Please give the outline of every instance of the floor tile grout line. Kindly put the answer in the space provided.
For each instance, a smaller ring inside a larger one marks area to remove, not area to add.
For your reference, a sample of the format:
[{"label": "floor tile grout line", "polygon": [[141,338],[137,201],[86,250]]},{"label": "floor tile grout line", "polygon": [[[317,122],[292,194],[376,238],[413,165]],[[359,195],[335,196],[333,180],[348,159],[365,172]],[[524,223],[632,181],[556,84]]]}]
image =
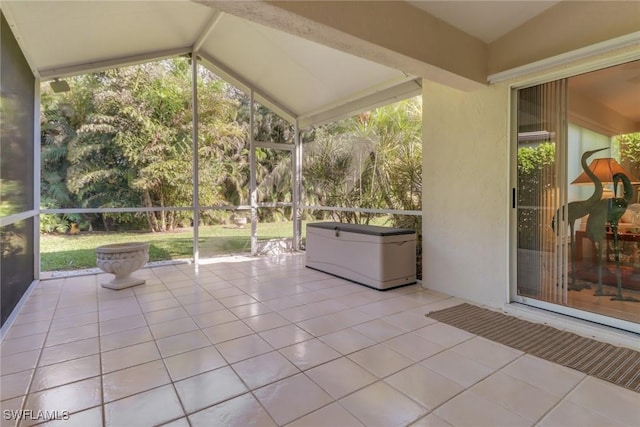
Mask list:
[{"label": "floor tile grout line", "polygon": [[[264,384],[258,387],[251,388],[247,386],[248,391],[254,391],[260,388],[265,387],[274,383],[291,377],[297,375],[301,373],[305,373],[310,370],[316,368],[325,364],[330,363],[343,357],[348,358],[348,355],[341,354],[339,357],[332,359],[326,361],[320,364],[312,366],[304,370],[301,370],[297,367],[296,367],[299,371],[296,373],[271,382],[266,384]],[[159,388],[166,386],[169,383],[156,386],[149,389],[140,391],[129,395],[118,398],[108,402],[109,403],[115,402],[121,400]],[[144,362],[139,364],[133,365],[120,369],[114,371],[110,371],[109,374],[134,367],[140,366],[149,362]],[[261,355],[251,357],[246,359],[239,360],[238,362],[234,362],[234,364],[240,363],[240,362],[248,360],[254,357],[257,357],[266,354],[271,353],[279,351],[277,349],[270,352],[259,354]],[[179,380],[175,381],[171,379],[169,380],[174,383],[185,380],[185,379],[192,378],[198,375],[203,374],[201,373],[195,374],[188,377],[182,378]],[[391,373],[386,376],[381,378],[377,378],[376,382],[382,381],[389,376],[393,375],[399,371]],[[416,364],[418,364],[422,361],[427,359],[425,358],[406,367],[405,369]],[[220,366],[222,367],[215,368],[208,371],[202,373],[211,372],[222,368],[225,366]],[[87,379],[78,380],[63,385],[71,384],[82,381]],[[233,366],[227,362],[227,366],[233,369]],[[353,393],[350,393],[340,398],[342,398]],[[188,351],[183,353],[178,354],[184,354],[190,352]],[[82,410],[83,411],[87,409],[91,409],[92,408],[87,408]],[[194,351],[199,350],[197,349],[189,351]],[[162,360],[167,359],[161,357]],[[319,384],[317,385],[322,388]],[[242,378],[238,375],[240,379]],[[94,376],[90,378],[95,378]],[[236,372],[235,370],[234,368],[234,372]],[[312,381],[314,380],[310,378]],[[173,356],[168,357],[174,357]],[[444,351],[447,349],[443,350]],[[158,360],[160,359],[155,359]]]},{"label": "floor tile grout line", "polygon": [[[31,393],[31,389],[33,385],[33,381],[35,380],[36,369],[41,366],[39,366],[42,355],[46,347],[46,343],[50,329],[47,331],[47,335],[43,342],[33,375],[30,382],[28,390],[23,403],[23,409],[26,404],[30,395],[32,395],[36,393],[43,392],[67,385],[72,384],[94,378],[94,377],[85,378],[41,390]],[[64,279],[60,291],[57,298],[56,304],[50,326],[51,327],[55,318],[55,313],[59,305],[60,298],[65,285],[66,279]],[[89,408],[84,408],[73,413],[78,413],[83,411],[97,407],[98,406],[94,406]],[[63,345],[71,343],[77,341],[72,341],[68,343],[62,343],[58,345]],[[40,423],[35,424],[33,425],[41,424],[48,421],[44,420]],[[19,425],[23,422],[19,421]],[[78,359],[76,358],[67,361]],[[48,347],[54,347],[53,345]],[[82,357],[88,357],[87,355]],[[50,364],[45,366],[51,366]]]},{"label": "floor tile grout line", "polygon": [[[515,358],[511,361],[500,367],[490,374],[476,382],[460,392],[456,396],[463,393],[468,391],[468,392],[472,393],[477,397],[487,400],[487,398],[476,393],[473,388],[494,375],[500,372],[505,368],[510,365],[514,363],[518,360],[526,356],[528,354],[523,352],[524,353]],[[501,407],[505,410],[516,415],[521,418],[526,419],[524,416],[517,413],[500,402],[493,402]],[[517,380],[521,381],[535,388],[535,386],[517,378],[511,377]],[[539,418],[536,422],[535,420],[532,425],[536,425],[540,420]]]},{"label": "floor tile grout line", "polygon": [[566,401],[570,394],[581,384],[590,376],[585,374],[585,376],[566,392],[556,403],[543,414],[542,414],[534,424],[534,425],[538,425],[543,419],[553,411],[561,404]]},{"label": "floor tile grout line", "polygon": [[[387,345],[388,341],[395,338],[402,336],[407,336],[422,328],[422,327],[410,329],[405,331],[403,327],[399,328],[404,330],[401,334],[379,341],[376,339],[374,344],[355,351],[356,352],[364,349],[370,347],[381,344],[388,348],[392,351],[396,352],[397,351]],[[506,364],[496,369],[491,368],[493,372],[485,377],[481,379],[477,382],[461,391],[460,394],[467,390],[471,390],[474,386],[501,371],[508,365],[525,356],[527,354],[522,354],[517,358]],[[293,321],[286,319],[289,322],[285,325],[277,326],[272,328],[266,329],[263,331],[258,332],[258,331],[252,329],[245,321],[245,319],[250,318],[256,316],[248,316],[250,317],[238,318],[251,329],[254,331],[251,335],[254,335],[260,337],[260,333],[265,332],[285,326],[291,326],[291,325],[299,327],[299,321]],[[411,311],[417,308],[424,307],[432,303],[431,302],[426,304],[422,304],[422,303],[417,306],[410,309],[406,309],[395,311],[390,314],[386,314],[383,316],[378,315],[375,319],[370,320],[384,320],[385,317],[391,316],[396,314],[400,314],[405,311]],[[561,402],[565,400],[568,395],[577,387],[585,381],[589,376],[582,378],[578,384],[576,384],[574,388],[568,392],[557,402],[555,406],[550,409],[547,413],[543,414],[539,421],[543,418],[551,411]],[[435,356],[435,355],[447,350],[452,349],[461,344],[462,342],[456,344],[452,346],[446,347],[442,350],[440,352],[429,355],[428,357],[419,361],[412,360],[412,364],[402,369],[406,369],[412,366],[416,365],[429,358]],[[47,331],[47,335],[45,336],[45,340],[39,350],[40,352],[38,356],[38,361],[36,366],[36,370],[37,369],[44,350],[46,348],[44,344],[48,338],[48,335],[51,330],[51,327],[53,323],[53,318],[52,318],[49,326],[49,330]],[[321,317],[328,316],[334,313],[345,311],[353,309],[357,309],[363,305],[352,306],[350,304],[349,307],[338,311],[320,315],[321,316],[316,316],[309,319],[314,319]],[[165,289],[169,290],[173,296],[178,302],[180,307],[184,308],[185,304],[181,301],[177,297],[172,291],[175,289],[166,288]],[[307,369],[301,372],[301,373],[305,374],[306,377],[310,378],[308,375],[308,371],[316,367],[322,366],[324,364],[332,362],[330,361],[326,361],[319,365],[315,365],[314,367]],[[102,324],[102,322],[98,321],[99,332],[98,337],[100,348],[100,354],[102,354],[102,348],[100,340],[101,335],[101,331],[100,327]],[[189,318],[196,323],[197,329],[201,331],[206,328],[202,327],[195,322],[194,317],[191,313],[187,313]],[[328,297],[327,298],[325,294],[325,298],[319,301],[339,300],[340,296]],[[397,373],[398,372],[393,372],[395,373],[391,373],[385,377],[377,379],[378,380],[372,384],[374,384],[377,382],[384,382],[386,378]],[[348,358],[348,356],[354,352],[344,354],[339,351],[337,352],[341,355],[337,358],[331,360],[336,360],[343,357]],[[310,334],[314,337],[311,339],[317,339],[323,342],[321,338],[327,334],[322,334],[318,335]],[[217,298],[201,286],[199,286],[199,291],[204,291],[210,294],[215,300],[220,300]],[[147,320],[144,312],[142,312],[142,318],[144,318],[146,327],[149,329],[150,325]],[[300,292],[295,294],[291,294],[291,296],[304,294],[313,291],[306,291],[304,292]],[[344,329],[350,328],[358,324],[353,324],[355,325],[350,325],[338,330],[339,331],[346,330]],[[223,359],[227,362],[227,366],[230,366],[235,373],[235,369],[231,366],[223,355],[221,355]],[[244,289],[238,288],[245,295],[250,295]],[[274,310],[272,312],[276,313],[281,316],[281,310]],[[289,378],[294,375],[299,375],[296,373],[282,379],[278,380],[279,381],[284,379]],[[137,299],[138,294],[134,294],[138,302],[138,306],[140,306],[140,300]],[[264,302],[270,300],[262,300],[258,299],[258,302],[264,304]],[[395,298],[402,297],[406,295],[396,295],[392,297]],[[217,344],[211,343],[212,347],[217,349]],[[61,297],[62,293],[61,295],[62,290],[58,294],[58,301]],[[264,387],[274,383],[273,382],[260,386]],[[169,378],[173,385],[175,382],[170,376]],[[339,403],[337,399],[332,398],[332,402],[336,402]],[[157,346],[157,340],[153,337],[154,342],[156,342],[156,348],[159,350]],[[31,378],[31,384],[35,377],[35,369],[34,372],[34,377]],[[160,358],[164,361],[165,359],[160,353]],[[323,408],[331,404],[331,402],[321,407]],[[282,349],[280,348],[274,350],[279,352]],[[428,338],[422,337],[428,341],[432,342]],[[411,397],[406,395],[398,390],[402,394],[409,398]],[[311,304],[307,302],[301,305],[306,305]],[[318,408],[311,412],[314,412],[322,408]],[[190,277],[190,280],[197,280],[192,277]],[[297,283],[290,286],[299,286]],[[226,307],[224,308],[228,310],[232,307]],[[207,337],[207,341],[211,342],[211,340]],[[254,390],[248,390],[253,394]],[[183,406],[183,413],[187,414],[186,413]],[[373,304],[379,301],[375,301],[370,303]],[[475,338],[475,336],[468,339],[469,340]],[[169,369],[168,368],[165,363],[165,369]],[[102,376],[102,365],[101,368],[101,378]],[[24,402],[26,402],[28,395],[27,395]],[[241,377],[237,376],[241,379],[240,380],[244,382]],[[314,382],[316,384],[322,389],[320,385]],[[29,388],[33,387],[30,383]],[[183,354],[186,352],[178,353],[179,354]],[[397,325],[393,324],[392,325],[397,327]],[[443,402],[442,405],[443,405],[447,402]],[[188,417],[186,422],[189,422]],[[102,395],[103,399],[104,401],[104,395]],[[423,327],[429,326],[428,324]],[[187,351],[193,351],[192,349]],[[413,398],[412,401],[416,401]],[[384,300],[378,300],[381,301],[386,301]],[[366,323],[365,321],[361,323]],[[242,360],[247,360],[246,358]],[[302,416],[309,415],[306,414]],[[171,420],[166,422],[171,422]],[[313,301],[312,303],[317,301]],[[255,388],[257,389],[261,387]],[[504,408],[508,410],[508,408]],[[174,288],[179,289],[181,288]],[[54,315],[55,317],[55,310]],[[292,344],[295,345],[296,343]],[[175,384],[174,389],[175,391]],[[436,408],[432,409],[435,410]],[[313,379],[310,380],[313,381]],[[317,279],[320,280],[322,279]],[[234,286],[236,285],[231,285]],[[326,288],[329,289],[331,288]],[[144,294],[139,294],[142,295]],[[99,304],[99,299],[98,302]],[[366,305],[368,304],[363,304]],[[175,334],[178,335],[180,334]],[[464,342],[467,340],[463,341]],[[257,356],[252,356],[255,357]],[[358,390],[354,391],[355,392]],[[342,398],[345,396],[341,397]],[[104,403],[103,406],[104,408]],[[211,405],[214,406],[216,405]],[[90,408],[85,408],[88,409]]]},{"label": "floor tile grout line", "polygon": [[[100,369],[100,385],[101,403],[101,408],[102,426],[105,427],[107,426],[107,419],[105,397],[104,377],[105,375],[103,366],[103,362],[102,339],[101,327],[102,323],[100,320],[101,311],[100,308],[100,303],[98,300],[98,343],[100,351],[99,367]],[[94,276],[96,277],[95,284],[98,292],[102,285],[99,283],[98,276]]]},{"label": "floor tile grout line", "polygon": [[[491,373],[468,386],[463,385],[426,366],[422,365],[422,362],[436,355],[434,354],[403,369],[387,376],[381,379],[380,380],[411,400],[426,408],[429,412],[424,416],[431,414],[436,415],[435,411],[458,396],[472,389],[475,386],[495,374],[509,364],[495,370]],[[420,365],[426,369],[448,380],[453,382],[462,387],[462,389],[437,405],[430,409],[421,402],[384,380],[404,370],[416,365]],[[453,346],[437,353],[438,354],[442,353],[453,348]],[[517,414],[520,418],[525,418]],[[512,411],[507,408],[506,409],[513,413]],[[521,355],[518,358],[525,356]],[[415,420],[411,422],[417,421]]]},{"label": "floor tile grout line", "polygon": [[[240,380],[245,387],[247,391],[239,395],[231,397],[222,401],[213,404],[204,408],[198,410],[191,413],[188,413],[185,408],[181,398],[176,389],[176,393],[181,402],[183,406],[183,410],[186,415],[187,421],[191,426],[191,422],[189,416],[207,409],[221,404],[228,401],[248,393],[252,395],[253,397],[263,409],[271,419],[271,415],[253,393],[252,389],[248,386],[242,377],[238,374],[229,361],[224,355],[211,340],[202,330],[199,325],[195,321],[190,313],[188,313],[190,318],[198,326],[200,331],[202,332],[213,347],[220,355],[226,364],[225,366],[203,372],[211,372],[225,367],[229,367],[237,378]],[[188,378],[193,378],[204,373],[198,373],[200,374],[195,374],[189,377]],[[216,297],[208,292],[214,299],[215,301],[219,301]],[[175,390],[175,383],[171,377],[171,379]],[[165,361],[165,366],[168,372],[168,368]],[[259,336],[257,332],[253,332],[257,336]],[[180,380],[181,381],[187,379],[186,377]],[[230,308],[226,307],[224,308],[228,310]],[[277,423],[273,420],[276,425]],[[185,307],[182,305],[183,309]],[[239,363],[239,361],[235,363]]]},{"label": "floor tile grout line", "polygon": [[[188,424],[191,425],[190,421],[188,420],[187,413],[185,406],[176,387],[175,383],[171,377],[170,371],[159,347],[157,341],[152,333],[153,342],[169,379],[172,388],[174,393],[178,400],[183,415],[186,419]],[[143,314],[142,316],[148,329],[151,331],[150,326],[147,319]],[[142,306],[138,299],[138,295],[135,295],[136,300],[142,312]],[[146,390],[136,394],[147,392],[150,390]],[[167,384],[156,387],[158,388],[166,386]],[[107,427],[106,418],[105,419],[105,427]],[[124,397],[127,398],[134,396],[132,395]],[[176,419],[180,419],[183,417],[179,417]],[[167,422],[162,422],[165,424]]]},{"label": "floor tile grout line", "polygon": [[[227,363],[227,365],[242,382],[248,391],[260,405],[274,422],[276,425],[275,421],[271,415],[262,404],[259,399],[258,400],[256,395],[255,397],[254,391],[260,388],[265,387],[276,382],[286,379],[298,374],[303,373],[296,365],[296,368],[299,372],[278,380],[261,386],[253,389],[246,384],[246,383],[233,367],[233,364],[230,363],[222,353],[220,353],[223,358]],[[252,329],[250,325],[246,325],[246,322],[243,321],[243,319],[238,319],[241,321],[247,326],[254,331],[252,335],[255,335],[259,337],[259,332]],[[234,363],[239,363],[243,361],[252,358],[252,357],[246,359],[244,359],[236,362]],[[278,352],[279,355],[278,349],[273,348],[271,345],[273,352]],[[278,327],[274,327],[260,332],[265,332],[265,331],[277,328]],[[215,406],[224,402],[224,401],[215,404],[209,407]],[[211,342],[212,345],[219,351],[216,347],[215,343]],[[237,397],[239,396],[235,396],[233,397],[226,400],[229,400]],[[207,335],[207,340],[211,341],[208,336]],[[227,309],[231,308],[225,306],[226,310]],[[183,409],[186,414],[186,411],[183,406]],[[211,295],[213,297],[217,299],[215,296]],[[261,356],[259,355],[257,356],[252,356],[255,357]],[[201,410],[205,410],[207,408],[205,408]],[[198,373],[197,375],[193,375],[195,376],[199,375]],[[250,316],[253,317],[257,317],[255,316]],[[287,326],[285,325],[280,325],[283,326]],[[199,329],[202,331],[202,328]],[[246,293],[243,295],[247,295]],[[290,323],[288,324],[292,324],[294,323]],[[229,341],[231,340],[226,340]],[[225,342],[227,341],[222,341]],[[262,353],[265,354],[267,353]]]},{"label": "floor tile grout line", "polygon": [[[33,369],[33,373],[31,377],[25,394],[21,406],[20,410],[27,410],[27,404],[35,380],[39,364],[48,338],[53,318],[57,309],[60,298],[60,294],[63,292],[61,288],[56,297],[55,308],[47,331],[43,341],[40,347],[38,356],[35,365]],[[16,422],[15,426],[19,427],[23,423],[21,418]],[[41,286],[41,281],[37,286]]]}]

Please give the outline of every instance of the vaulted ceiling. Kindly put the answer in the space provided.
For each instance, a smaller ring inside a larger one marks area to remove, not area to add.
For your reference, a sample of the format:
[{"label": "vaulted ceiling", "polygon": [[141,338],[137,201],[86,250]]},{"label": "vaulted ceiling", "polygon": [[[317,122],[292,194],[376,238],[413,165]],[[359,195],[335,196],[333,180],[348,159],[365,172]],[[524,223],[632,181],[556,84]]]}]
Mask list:
[{"label": "vaulted ceiling", "polygon": [[328,121],[342,115],[360,111],[369,107],[420,94],[421,87],[416,78],[396,69],[386,66],[231,15],[191,1],[2,1],[2,9],[34,73],[44,80],[188,53],[195,50],[205,66],[241,89],[248,91],[250,86],[255,90],[256,99],[289,120],[299,120],[301,127]]},{"label": "vaulted ceiling", "polygon": [[[255,91],[256,99],[287,119],[298,122],[302,128],[323,123],[396,100],[420,94],[422,77],[447,83],[468,90],[486,84],[487,74],[520,64],[529,58],[536,59],[598,41],[589,34],[576,41],[574,24],[566,19],[568,14],[583,13],[594,19],[606,2],[544,1],[424,1],[392,2],[332,1],[312,2],[183,0],[165,1],[37,1],[3,0],[0,6],[35,75],[44,80],[195,52],[205,66],[241,89]],[[634,26],[640,11],[639,2],[622,2],[614,9],[619,13],[615,26],[604,23],[624,34]],[[551,48],[543,51],[539,45],[532,45],[527,57],[518,48],[524,41],[551,37],[538,22],[548,23],[556,30],[570,31],[564,37],[547,41]],[[565,20],[567,29],[558,29],[557,20]],[[605,38],[610,35],[601,30],[597,37]],[[537,29],[533,35],[529,27]]]}]

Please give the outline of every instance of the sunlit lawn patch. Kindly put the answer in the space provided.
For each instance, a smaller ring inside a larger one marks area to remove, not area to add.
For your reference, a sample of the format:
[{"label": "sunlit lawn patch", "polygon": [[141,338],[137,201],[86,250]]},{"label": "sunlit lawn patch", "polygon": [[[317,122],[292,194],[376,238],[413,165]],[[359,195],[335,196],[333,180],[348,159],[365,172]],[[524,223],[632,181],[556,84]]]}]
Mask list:
[{"label": "sunlit lawn patch", "polygon": [[[187,259],[192,257],[193,249],[193,231],[189,228],[171,232],[161,233],[139,232],[84,232],[74,235],[42,235],[40,245],[42,271],[70,270],[96,267],[95,247],[115,243],[137,241],[144,241],[150,244],[149,255],[150,261],[157,261],[175,259]],[[199,244],[201,256],[215,256],[238,253],[246,253],[250,251],[250,226],[243,228],[225,225],[201,226],[199,230]],[[260,239],[268,239],[292,237],[292,222],[278,222],[259,224],[258,233]]]}]

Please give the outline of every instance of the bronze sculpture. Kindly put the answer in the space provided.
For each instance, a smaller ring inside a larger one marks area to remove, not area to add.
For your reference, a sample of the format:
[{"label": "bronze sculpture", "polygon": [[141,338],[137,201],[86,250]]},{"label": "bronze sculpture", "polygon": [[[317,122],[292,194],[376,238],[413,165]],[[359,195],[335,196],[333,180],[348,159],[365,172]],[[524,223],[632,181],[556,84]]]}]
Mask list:
[{"label": "bronze sculpture", "polygon": [[[588,166],[587,161],[589,157],[598,152],[609,148],[608,147],[587,151],[581,156],[581,167],[593,182],[594,186],[594,193],[588,199],[584,200],[569,202],[566,206],[568,221],[570,232],[571,260],[571,282],[568,287],[569,290],[580,290],[591,287],[588,285],[577,285],[575,282],[575,263],[576,259],[574,229],[576,220],[590,214],[592,207],[601,200],[603,189],[602,183]],[[560,232],[559,227],[557,230],[556,218],[560,218],[560,213],[563,208],[557,210],[552,222],[552,226],[559,235]]]},{"label": "bronze sculpture", "polygon": [[[612,296],[611,300],[631,301],[640,302],[640,301],[632,297],[626,297],[622,295],[622,283],[620,263],[620,251],[618,235],[618,225],[620,220],[624,214],[632,197],[633,189],[629,179],[625,174],[619,173],[613,174],[614,194],[614,198],[602,199],[590,207],[589,217],[587,221],[586,229],[586,233],[590,240],[596,244],[598,269],[598,287],[594,294],[596,296]],[[606,242],[607,224],[611,227],[611,231],[613,235],[613,243],[614,257],[616,265],[616,274],[617,294],[605,293],[602,288],[602,254],[603,246]],[[623,183],[623,197],[617,197],[616,192],[619,182]]]}]

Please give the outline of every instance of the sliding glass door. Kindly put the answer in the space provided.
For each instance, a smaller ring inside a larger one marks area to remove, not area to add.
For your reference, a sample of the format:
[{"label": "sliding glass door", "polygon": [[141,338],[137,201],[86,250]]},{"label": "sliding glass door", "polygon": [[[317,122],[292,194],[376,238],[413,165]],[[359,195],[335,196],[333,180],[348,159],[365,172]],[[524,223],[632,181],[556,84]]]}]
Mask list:
[{"label": "sliding glass door", "polygon": [[536,304],[540,302],[554,306],[570,308],[573,315],[599,320],[609,318],[633,324],[640,324],[640,207],[637,188],[640,183],[640,105],[632,100],[640,98],[637,86],[624,87],[630,75],[640,75],[640,60],[594,72],[517,90],[517,131],[516,226],[517,246],[516,260],[517,278],[515,299]]}]

